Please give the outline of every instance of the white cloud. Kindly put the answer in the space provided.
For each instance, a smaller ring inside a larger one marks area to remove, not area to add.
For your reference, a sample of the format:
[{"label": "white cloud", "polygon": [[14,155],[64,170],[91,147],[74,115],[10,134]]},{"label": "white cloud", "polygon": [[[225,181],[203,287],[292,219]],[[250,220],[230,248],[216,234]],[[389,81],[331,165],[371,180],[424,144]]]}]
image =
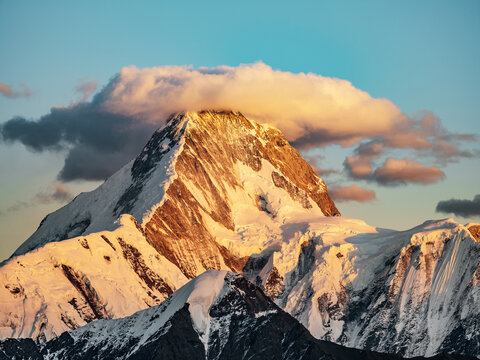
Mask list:
[{"label": "white cloud", "polygon": [[192,111],[210,109],[229,109],[236,110],[260,122],[268,122],[281,129],[289,140],[303,146],[325,144],[336,142],[350,144],[365,138],[387,133],[400,121],[405,121],[405,115],[389,100],[372,98],[369,94],[356,88],[348,81],[313,74],[295,73],[274,70],[263,62],[235,67],[221,66],[209,69],[204,68],[196,69],[184,66],[166,66],[142,69],[131,66],[122,69],[116,78],[109,85],[102,96],[102,106],[110,112],[137,117],[156,124],[171,113],[188,110]]}]

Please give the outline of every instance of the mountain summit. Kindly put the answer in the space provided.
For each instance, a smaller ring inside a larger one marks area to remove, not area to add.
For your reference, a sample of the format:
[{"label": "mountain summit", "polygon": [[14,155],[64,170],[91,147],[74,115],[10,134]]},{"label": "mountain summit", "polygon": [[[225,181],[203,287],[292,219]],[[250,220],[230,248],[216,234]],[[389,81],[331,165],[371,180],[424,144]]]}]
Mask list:
[{"label": "mountain summit", "polygon": [[[160,302],[188,280],[210,269],[223,269],[240,272],[251,254],[279,244],[299,221],[307,223],[315,218],[339,214],[323,182],[277,129],[251,121],[239,113],[204,111],[172,115],[164,127],[155,132],[140,154],[92,192],[79,194],[72,202],[46,217],[32,236],[23,243],[1,270],[8,287],[1,289],[3,299],[7,299],[7,314],[25,313],[2,321],[8,336],[51,337],[70,328],[74,328],[94,319],[124,316],[135,311]],[[35,273],[34,281],[24,284],[31,271]],[[54,289],[45,284],[58,282]],[[43,316],[34,316],[39,311]]]},{"label": "mountain summit", "polygon": [[[130,214],[145,230],[150,243],[159,245],[158,231],[153,228],[165,223],[185,229],[197,229],[195,248],[200,245],[198,235],[207,242],[206,223],[212,221],[229,230],[233,230],[241,225],[250,212],[247,208],[254,207],[262,211],[275,223],[282,223],[294,211],[318,213],[318,208],[325,216],[340,215],[328,193],[325,184],[278,130],[268,125],[261,125],[246,118],[241,113],[204,111],[183,113],[171,116],[165,127],[155,132],[138,157],[125,166],[94,191],[80,194],[71,203],[46,217],[32,236],[17,249],[13,255],[20,255],[52,241],[57,241],[119,227],[115,223],[121,214]],[[287,192],[290,201],[275,204],[271,202],[282,190]],[[183,236],[170,231],[165,237],[172,237],[184,243],[191,233]],[[193,275],[192,268],[188,274]]]}]

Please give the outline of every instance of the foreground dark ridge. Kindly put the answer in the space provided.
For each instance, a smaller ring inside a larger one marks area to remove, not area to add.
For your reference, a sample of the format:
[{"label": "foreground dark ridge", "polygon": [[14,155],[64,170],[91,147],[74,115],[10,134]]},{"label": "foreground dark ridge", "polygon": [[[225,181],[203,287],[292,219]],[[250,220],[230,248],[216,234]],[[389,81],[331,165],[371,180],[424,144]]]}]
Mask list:
[{"label": "foreground dark ridge", "polygon": [[[352,360],[369,359],[403,359],[400,356],[347,348],[331,343],[315,339],[299,322],[279,308],[258,288],[239,275],[222,271],[209,271],[196,278],[175,293],[161,305],[136,313],[128,318],[95,322],[73,331],[64,334],[41,345],[37,345],[30,339],[8,339],[0,342],[0,360],[14,358],[18,360],[63,359],[77,360],[96,359],[203,359],[316,359],[348,359]],[[467,357],[444,355],[437,355],[432,359],[467,359]]]}]

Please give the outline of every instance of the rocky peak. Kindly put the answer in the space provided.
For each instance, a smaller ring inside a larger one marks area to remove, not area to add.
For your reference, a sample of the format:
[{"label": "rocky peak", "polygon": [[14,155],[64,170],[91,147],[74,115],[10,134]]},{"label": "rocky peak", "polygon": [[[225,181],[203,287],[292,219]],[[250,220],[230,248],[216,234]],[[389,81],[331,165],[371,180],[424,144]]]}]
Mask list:
[{"label": "rocky peak", "polygon": [[[258,123],[248,119],[239,112],[229,111],[201,111],[199,112],[189,112],[173,115],[168,122],[169,126],[180,127],[186,122],[184,133],[186,150],[199,156],[205,155],[207,160],[218,163],[218,170],[227,170],[226,167],[236,162],[240,162],[247,165],[255,171],[259,171],[262,166],[261,161],[265,160],[272,164],[276,171],[272,173],[272,177],[277,186],[285,189],[291,196],[296,198],[309,197],[313,200],[326,216],[341,215],[328,194],[325,184],[316,174],[310,166],[290,144],[281,132],[273,126]],[[221,171],[220,174],[230,180],[227,173]],[[177,129],[173,132],[177,134],[182,131]],[[304,207],[309,207],[305,200]],[[229,182],[234,185],[234,180]]]},{"label": "rocky peak", "polygon": [[[151,217],[144,217],[142,225],[148,240],[159,252],[182,269],[185,275],[190,278],[198,275],[200,270],[222,268],[222,262],[232,271],[241,271],[246,259],[242,258],[242,252],[235,248],[232,255],[230,246],[216,242],[212,227],[219,227],[226,231],[235,232],[241,227],[249,224],[245,222],[245,211],[260,212],[267,214],[270,222],[280,225],[287,215],[281,205],[287,196],[294,207],[305,213],[312,212],[320,216],[340,215],[329,196],[325,184],[278,130],[268,125],[261,125],[246,118],[242,114],[229,111],[204,111],[183,113],[172,116],[164,129],[156,133],[144,150],[149,155],[136,159],[131,170],[143,168],[143,164],[151,163],[153,158],[159,151],[163,151],[168,141],[170,147],[173,139],[183,144],[175,163],[175,177],[169,186],[163,205],[151,213]],[[139,192],[144,181],[140,175],[126,193]],[[193,252],[202,254],[195,262],[188,264],[183,260]],[[128,196],[131,202],[137,202],[133,197]],[[165,241],[166,237],[176,241]]]},{"label": "rocky peak", "polygon": [[[288,142],[280,131],[271,126],[259,124],[237,112],[229,111],[203,111],[172,114],[164,126],[155,132],[140,154],[92,192],[80,194],[69,204],[46,217],[32,236],[15,251],[14,255],[20,255],[52,241],[59,241],[73,237],[116,228],[116,222],[121,214],[130,214],[144,227],[160,205],[184,190],[178,188],[178,184],[165,196],[169,188],[176,179],[183,178],[189,183],[186,190],[190,192],[191,185],[195,186],[210,203],[209,215],[229,229],[234,227],[225,187],[241,189],[243,185],[239,177],[237,165],[242,164],[258,174],[267,162],[272,168],[269,175],[275,186],[282,189],[296,202],[306,209],[316,205],[325,216],[341,215],[329,195],[324,183],[300,155]],[[254,203],[264,202],[264,211],[270,211],[264,195],[259,193],[255,195]],[[196,208],[195,204],[185,201]]]},{"label": "rocky peak", "polygon": [[474,239],[478,242],[480,242],[480,224],[470,223],[465,225],[471,234]]},{"label": "rocky peak", "polygon": [[[210,269],[227,270],[241,273],[249,257],[253,254],[277,247],[291,235],[289,229],[300,221],[306,224],[311,220],[339,214],[327,191],[324,183],[278,130],[268,125],[261,125],[236,112],[226,111],[205,111],[173,114],[163,127],[155,132],[140,154],[93,191],[81,194],[66,206],[48,215],[35,232],[0,269],[0,275],[10,287],[0,288],[0,296],[8,299],[0,314],[0,327],[7,336],[30,337],[43,340],[96,319],[124,316],[141,309],[159,303],[184,283]],[[280,286],[271,285],[277,281],[273,272],[267,282],[274,293],[282,290]],[[62,284],[61,296],[51,286],[53,276]],[[37,312],[43,315],[31,318],[29,312]],[[40,275],[30,281],[32,271]],[[11,313],[20,314],[12,320]],[[111,280],[120,278],[122,284]]]}]

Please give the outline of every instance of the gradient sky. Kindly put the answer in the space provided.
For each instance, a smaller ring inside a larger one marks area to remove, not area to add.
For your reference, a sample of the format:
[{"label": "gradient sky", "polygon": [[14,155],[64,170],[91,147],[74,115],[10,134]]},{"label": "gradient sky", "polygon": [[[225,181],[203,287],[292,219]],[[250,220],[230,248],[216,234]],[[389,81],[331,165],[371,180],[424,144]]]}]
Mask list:
[{"label": "gradient sky", "polygon": [[[0,82],[21,91],[20,83],[27,84],[32,94],[27,97],[7,98],[0,95],[0,124],[17,115],[35,119],[47,113],[52,106],[66,106],[83,98],[75,89],[81,78],[97,82],[100,88],[124,66],[134,65],[140,68],[163,65],[231,66],[262,61],[275,69],[294,72],[308,72],[349,80],[356,87],[376,97],[389,99],[405,113],[410,115],[426,108],[436,114],[450,131],[480,134],[480,41],[480,1],[316,1],[295,3],[284,1],[267,2],[183,1],[174,2],[140,1],[84,1],[75,3],[63,1],[16,1],[0,0]],[[43,217],[60,206],[62,202],[28,203],[36,194],[51,191],[66,154],[59,152],[32,153],[18,143],[6,144],[0,141],[0,260],[8,257],[36,228]],[[428,219],[448,217],[435,212],[436,202],[452,198],[471,199],[479,192],[480,161],[477,157],[442,166],[447,179],[428,186],[414,185],[383,187],[362,183],[358,185],[376,191],[377,200],[366,203],[343,202],[337,204],[343,215],[361,218],[373,225],[398,229],[411,227]],[[323,154],[322,168],[341,169],[343,160],[353,150],[334,146],[315,152]],[[66,183],[74,194],[95,188],[100,182],[76,182]],[[338,175],[325,179],[328,186],[352,184]],[[479,217],[470,219],[459,218],[458,222],[479,221]]]}]

